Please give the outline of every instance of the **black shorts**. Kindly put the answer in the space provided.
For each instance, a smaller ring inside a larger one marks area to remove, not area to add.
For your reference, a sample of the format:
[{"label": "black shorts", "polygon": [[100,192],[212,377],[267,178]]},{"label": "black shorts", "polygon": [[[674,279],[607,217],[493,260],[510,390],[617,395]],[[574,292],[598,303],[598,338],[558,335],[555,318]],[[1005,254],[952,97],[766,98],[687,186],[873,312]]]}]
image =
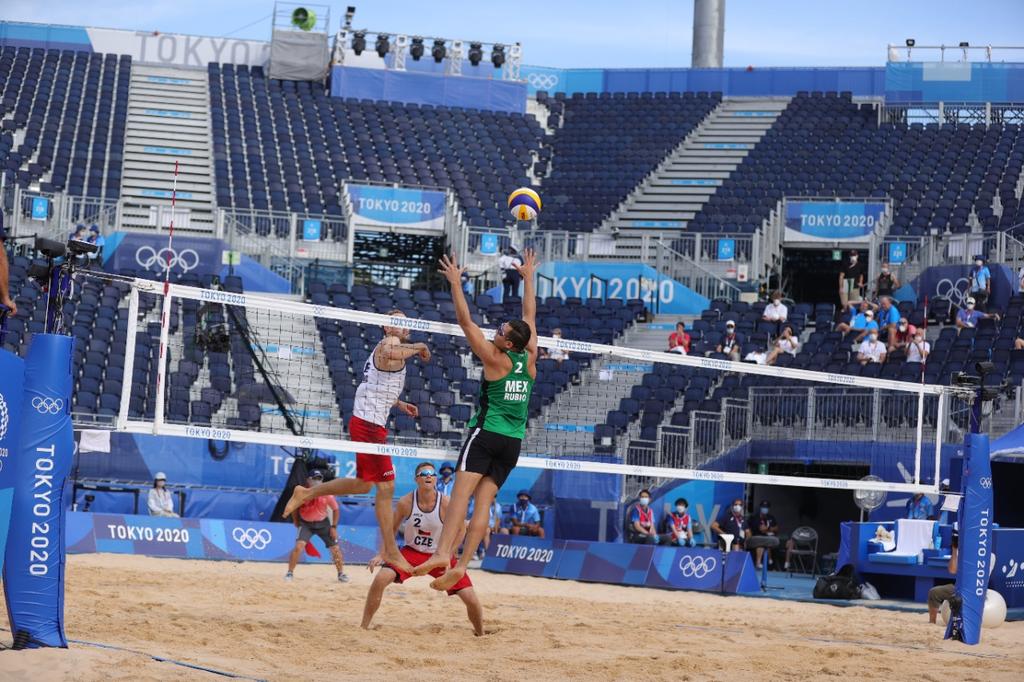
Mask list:
[{"label": "black shorts", "polygon": [[500,489],[517,464],[523,439],[514,438],[475,427],[471,432],[461,450],[456,467],[456,471],[466,471],[489,476]]},{"label": "black shorts", "polygon": [[332,525],[328,520],[310,523],[300,519],[300,524],[298,538],[299,541],[308,542],[313,535],[317,535],[324,543],[325,547],[330,548],[337,544],[336,540],[332,538],[330,532]]}]

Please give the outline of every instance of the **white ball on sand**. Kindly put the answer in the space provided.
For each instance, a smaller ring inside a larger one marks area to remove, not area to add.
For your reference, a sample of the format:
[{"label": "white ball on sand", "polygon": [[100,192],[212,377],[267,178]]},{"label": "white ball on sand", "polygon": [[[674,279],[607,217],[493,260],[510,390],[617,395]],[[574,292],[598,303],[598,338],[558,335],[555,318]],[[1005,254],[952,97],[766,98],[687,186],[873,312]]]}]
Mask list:
[{"label": "white ball on sand", "polygon": [[[1007,610],[1007,606],[1005,600],[1001,594],[989,588],[986,593],[986,599],[984,607],[982,625],[984,627],[993,628],[998,627],[1006,620]],[[940,608],[940,613],[943,623],[948,623],[950,612],[950,606],[948,601],[944,601]]]}]

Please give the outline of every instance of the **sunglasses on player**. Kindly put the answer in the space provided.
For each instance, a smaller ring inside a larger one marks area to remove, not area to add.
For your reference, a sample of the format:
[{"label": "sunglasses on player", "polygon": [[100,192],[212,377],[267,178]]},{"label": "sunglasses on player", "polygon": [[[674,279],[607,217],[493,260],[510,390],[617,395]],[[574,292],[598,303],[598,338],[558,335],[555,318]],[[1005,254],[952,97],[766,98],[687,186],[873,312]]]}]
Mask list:
[{"label": "sunglasses on player", "polygon": [[436,477],[436,473],[433,471],[422,471],[418,473],[417,472],[416,476],[425,478],[432,477]]}]

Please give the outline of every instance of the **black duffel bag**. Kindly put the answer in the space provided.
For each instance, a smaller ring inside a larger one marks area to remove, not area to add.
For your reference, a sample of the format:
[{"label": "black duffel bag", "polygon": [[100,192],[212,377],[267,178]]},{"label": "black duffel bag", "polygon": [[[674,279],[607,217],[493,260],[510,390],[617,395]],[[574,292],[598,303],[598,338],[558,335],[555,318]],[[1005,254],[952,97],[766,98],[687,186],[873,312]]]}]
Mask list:
[{"label": "black duffel bag", "polygon": [[854,568],[852,564],[846,564],[837,571],[829,575],[818,578],[813,591],[813,597],[819,599],[860,599],[860,586],[855,579]]}]

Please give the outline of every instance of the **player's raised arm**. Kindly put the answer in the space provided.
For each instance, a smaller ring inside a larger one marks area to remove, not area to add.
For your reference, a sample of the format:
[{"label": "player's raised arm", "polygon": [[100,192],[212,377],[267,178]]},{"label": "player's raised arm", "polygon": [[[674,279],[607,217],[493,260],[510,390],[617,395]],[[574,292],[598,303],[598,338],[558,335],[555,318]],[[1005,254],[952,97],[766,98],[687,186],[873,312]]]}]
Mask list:
[{"label": "player's raised arm", "polygon": [[536,300],[536,272],[538,264],[535,251],[531,249],[525,249],[523,256],[523,264],[514,266],[521,275],[524,282],[524,292],[522,302],[522,319],[531,327],[531,338],[525,349],[535,358],[537,351]]},{"label": "player's raised arm", "polygon": [[497,352],[493,344],[486,339],[481,329],[473,322],[465,296],[461,286],[461,276],[465,269],[459,266],[454,255],[449,256],[445,255],[440,260],[439,272],[446,278],[450,285],[453,302],[456,313],[457,322],[463,330],[473,352],[484,362],[492,361]]}]

